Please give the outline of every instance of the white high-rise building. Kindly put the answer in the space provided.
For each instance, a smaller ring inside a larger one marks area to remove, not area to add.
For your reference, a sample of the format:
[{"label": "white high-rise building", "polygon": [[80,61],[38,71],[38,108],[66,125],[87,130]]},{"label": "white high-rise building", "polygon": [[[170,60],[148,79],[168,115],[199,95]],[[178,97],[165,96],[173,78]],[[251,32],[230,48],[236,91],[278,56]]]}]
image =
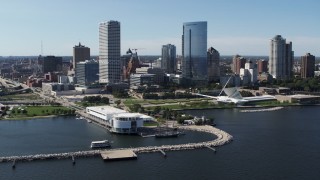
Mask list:
[{"label": "white high-rise building", "polygon": [[242,81],[242,85],[246,85],[253,84],[257,82],[257,75],[258,77],[257,69],[252,62],[253,61],[250,61],[245,63],[245,68],[241,68],[240,71],[240,77]]},{"label": "white high-rise building", "polygon": [[281,35],[276,35],[271,41],[270,46],[271,46],[270,50],[269,65],[269,73],[276,79],[289,79],[292,75],[293,57],[292,44],[290,41],[287,45],[286,43],[286,39],[282,38]]},{"label": "white high-rise building", "polygon": [[104,22],[100,23],[99,28],[99,82],[102,83],[119,83],[120,81],[120,76],[121,72],[120,65],[121,50],[120,41],[120,22],[116,21],[107,21],[109,22]]}]

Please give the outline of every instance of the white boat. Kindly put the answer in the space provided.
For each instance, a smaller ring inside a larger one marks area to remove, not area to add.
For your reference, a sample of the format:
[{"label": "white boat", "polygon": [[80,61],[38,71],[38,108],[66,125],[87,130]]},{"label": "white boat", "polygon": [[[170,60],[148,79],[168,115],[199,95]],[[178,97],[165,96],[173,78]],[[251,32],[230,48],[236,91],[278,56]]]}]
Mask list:
[{"label": "white boat", "polygon": [[92,121],[88,119],[87,121],[88,123],[92,123]]},{"label": "white boat", "polygon": [[93,141],[91,142],[91,146],[89,147],[94,148],[104,148],[111,147],[111,145],[108,140],[104,140],[100,141]]}]

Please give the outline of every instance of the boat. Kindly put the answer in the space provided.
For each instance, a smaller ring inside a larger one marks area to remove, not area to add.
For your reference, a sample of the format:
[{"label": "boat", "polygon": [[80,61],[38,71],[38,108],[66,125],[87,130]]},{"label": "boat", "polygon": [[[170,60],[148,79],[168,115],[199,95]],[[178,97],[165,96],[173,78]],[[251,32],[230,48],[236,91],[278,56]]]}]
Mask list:
[{"label": "boat", "polygon": [[174,137],[178,137],[180,133],[177,131],[167,131],[163,132],[156,134],[155,135],[156,138],[165,138]]},{"label": "boat", "polygon": [[88,119],[87,121],[88,123],[92,123],[92,121]]},{"label": "boat", "polygon": [[109,141],[107,140],[104,140],[100,141],[93,141],[91,142],[91,146],[89,146],[93,149],[94,148],[104,148],[111,147],[111,145]]}]

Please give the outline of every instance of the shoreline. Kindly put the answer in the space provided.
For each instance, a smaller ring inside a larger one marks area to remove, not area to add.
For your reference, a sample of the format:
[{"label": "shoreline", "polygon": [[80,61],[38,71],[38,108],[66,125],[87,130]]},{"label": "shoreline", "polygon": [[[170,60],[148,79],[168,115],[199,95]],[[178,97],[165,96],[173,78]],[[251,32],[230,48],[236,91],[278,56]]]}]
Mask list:
[{"label": "shoreline", "polygon": [[265,108],[282,107],[297,107],[302,106],[300,107],[307,106],[320,106],[320,104],[289,104],[283,105],[279,104],[277,105],[265,105],[249,106],[242,106],[226,107],[216,107],[200,108],[192,108],[188,109],[190,108],[184,109],[174,109],[172,110],[178,111],[195,110],[202,110],[219,109],[237,109],[254,108]]},{"label": "shoreline", "polygon": [[76,115],[47,115],[45,116],[40,116],[26,117],[22,117],[10,118],[6,118],[0,119],[0,121],[6,121],[4,120],[13,121],[28,120],[32,120],[36,119],[47,118],[58,117],[62,116],[60,117],[67,116],[65,117],[74,116]]}]

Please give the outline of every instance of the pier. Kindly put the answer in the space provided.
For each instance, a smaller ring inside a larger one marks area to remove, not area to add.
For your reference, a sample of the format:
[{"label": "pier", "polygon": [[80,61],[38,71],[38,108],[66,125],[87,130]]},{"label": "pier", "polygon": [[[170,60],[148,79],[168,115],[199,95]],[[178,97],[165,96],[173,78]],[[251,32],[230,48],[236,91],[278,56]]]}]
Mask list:
[{"label": "pier", "polygon": [[128,149],[126,150],[111,150],[103,151],[102,150],[101,155],[103,159],[103,160],[108,161],[124,160],[127,159],[137,159],[137,156],[132,150]]},{"label": "pier", "polygon": [[159,149],[159,151],[164,155],[162,156],[166,157],[166,154],[163,150]]},{"label": "pier", "polygon": [[209,149],[210,149],[216,153],[216,149],[209,146],[205,146]]},{"label": "pier", "polygon": [[[108,150],[94,150],[71,152],[64,153],[44,154],[30,155],[16,156],[0,157],[0,162],[13,162],[14,164],[19,161],[25,161],[25,162],[37,160],[65,159],[69,158],[73,160],[78,157],[88,157],[101,156],[104,160],[111,159],[125,159],[129,156],[133,157],[133,154],[146,153],[161,152],[164,156],[166,151],[176,151],[198,149],[211,147],[209,148],[221,146],[225,144],[229,143],[234,139],[231,135],[226,132],[211,126],[206,125],[204,126],[197,126],[194,125],[190,126],[180,126],[179,129],[184,130],[190,130],[214,134],[217,138],[213,140],[204,142],[192,143],[172,145],[152,146],[142,147],[124,148],[120,148]],[[137,158],[137,154],[136,156],[133,158]]]}]

